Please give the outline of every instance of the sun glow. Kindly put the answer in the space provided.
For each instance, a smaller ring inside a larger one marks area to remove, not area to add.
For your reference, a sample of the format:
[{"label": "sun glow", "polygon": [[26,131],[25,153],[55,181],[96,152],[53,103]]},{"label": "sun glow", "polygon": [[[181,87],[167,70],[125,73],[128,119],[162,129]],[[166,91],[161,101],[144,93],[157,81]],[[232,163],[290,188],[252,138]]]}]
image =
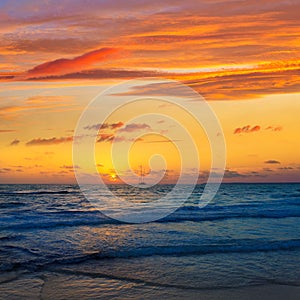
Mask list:
[{"label": "sun glow", "polygon": [[110,177],[112,181],[115,181],[117,177],[116,174],[111,174]]}]

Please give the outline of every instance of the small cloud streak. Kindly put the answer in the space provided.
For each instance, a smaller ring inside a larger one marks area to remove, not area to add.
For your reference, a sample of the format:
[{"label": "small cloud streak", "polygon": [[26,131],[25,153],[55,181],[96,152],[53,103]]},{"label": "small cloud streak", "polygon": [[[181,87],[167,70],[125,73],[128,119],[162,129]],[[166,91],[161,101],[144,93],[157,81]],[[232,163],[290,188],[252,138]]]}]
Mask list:
[{"label": "small cloud streak", "polygon": [[17,130],[12,130],[6,129],[8,130],[0,130],[0,133],[7,133],[14,132]]},{"label": "small cloud streak", "polygon": [[143,141],[143,139],[141,138],[128,138],[124,136],[115,136],[115,134],[109,134],[103,133],[105,134],[100,134],[98,139],[97,142],[112,142],[116,143],[123,142],[134,142]]},{"label": "small cloud streak", "polygon": [[84,129],[87,130],[94,130],[105,129],[109,129],[114,130],[123,126],[124,124],[124,123],[120,121],[121,122],[113,123],[100,123],[92,125],[85,126]]},{"label": "small cloud streak", "polygon": [[242,174],[236,171],[227,169],[226,171],[225,169],[224,178],[242,178],[247,176],[244,174]]},{"label": "small cloud streak", "polygon": [[151,143],[149,144],[154,143],[173,143],[180,142],[183,140],[174,139],[172,140],[156,140],[148,141],[144,141],[144,143]]},{"label": "small cloud streak", "polygon": [[292,170],[295,168],[291,167],[282,167],[278,168],[278,170]]},{"label": "small cloud streak", "polygon": [[101,133],[100,135],[99,133],[99,137],[97,141],[98,142],[111,142],[114,138],[114,134],[110,133]]},{"label": "small cloud streak", "polygon": [[282,130],[282,126],[269,126],[263,129],[262,128],[261,126],[257,125],[256,125],[252,127],[249,125],[242,127],[235,128],[233,133],[236,134],[248,133],[257,132],[262,130],[269,131],[278,132]]},{"label": "small cloud streak", "polygon": [[151,130],[151,128],[148,124],[142,123],[144,124],[138,123],[131,123],[133,124],[129,124],[125,126],[126,127],[120,129],[119,132],[128,132],[126,133],[131,132],[129,133],[142,130]]},{"label": "small cloud streak", "polygon": [[54,137],[50,138],[39,138],[33,139],[26,143],[26,146],[31,146],[48,145],[53,145],[70,142],[74,141],[72,136],[67,136],[69,137],[62,137],[58,138]]},{"label": "small cloud streak", "polygon": [[0,173],[6,173],[12,171],[11,168],[0,168]]},{"label": "small cloud streak", "polygon": [[276,160],[268,160],[263,163],[267,164],[280,164],[280,161]]},{"label": "small cloud streak", "polygon": [[125,136],[115,134],[118,133],[129,134],[133,132],[145,130],[147,131],[151,130],[151,126],[147,124],[143,123],[135,123],[127,124],[125,127],[123,122],[120,121],[116,123],[111,123],[97,124],[84,127],[84,129],[91,130],[93,129],[96,130],[100,129],[98,136],[97,142],[121,142],[129,141],[131,142],[136,141],[140,141],[143,139],[139,138],[139,139],[128,138]]},{"label": "small cloud streak", "polygon": [[17,146],[20,142],[20,140],[17,139],[13,140],[10,144],[10,146]]},{"label": "small cloud streak", "polygon": [[258,125],[256,125],[252,127],[249,125],[239,128],[237,128],[234,130],[234,134],[249,133],[260,131],[261,127]]},{"label": "small cloud streak", "polygon": [[269,126],[264,130],[277,131],[281,131],[282,129],[282,127],[280,126],[274,127],[276,126]]},{"label": "small cloud streak", "polygon": [[69,171],[73,171],[75,169],[81,169],[80,166],[76,165],[64,165],[59,167],[62,169],[69,170]]}]

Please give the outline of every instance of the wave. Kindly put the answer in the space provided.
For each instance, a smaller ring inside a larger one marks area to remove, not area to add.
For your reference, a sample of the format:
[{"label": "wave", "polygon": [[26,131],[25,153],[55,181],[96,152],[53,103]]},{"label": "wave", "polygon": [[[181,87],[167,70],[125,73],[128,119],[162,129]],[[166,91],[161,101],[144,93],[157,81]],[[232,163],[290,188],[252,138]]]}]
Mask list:
[{"label": "wave", "polygon": [[274,199],[283,198],[283,199],[290,198],[300,198],[300,192],[295,192],[291,193],[279,193],[271,194],[270,197]]},{"label": "wave", "polygon": [[244,213],[246,214],[232,215],[225,215],[203,216],[185,216],[167,217],[163,219],[157,221],[155,221],[160,223],[171,222],[179,222],[190,221],[197,222],[210,221],[214,221],[232,219],[245,219],[249,218],[262,219],[278,219],[294,217],[300,217],[300,213],[295,213],[291,212],[287,214],[275,213],[269,213],[265,212],[265,213],[254,214]]},{"label": "wave", "polygon": [[13,234],[7,234],[9,235],[4,235],[0,236],[0,241],[13,241],[11,240],[17,241],[21,239],[22,238],[24,237],[19,234],[15,235]]},{"label": "wave", "polygon": [[[158,246],[142,247],[130,250],[123,250],[107,253],[95,253],[82,257],[82,260],[93,259],[125,258],[129,258],[160,255],[163,256],[175,255],[175,256],[198,255],[225,253],[239,253],[260,252],[264,252],[284,250],[294,250],[300,248],[300,239],[292,239],[294,240],[279,241],[237,240],[235,244],[234,240],[230,242],[226,241],[217,245],[187,245],[165,246]],[[55,262],[64,263],[71,263],[73,260],[67,260],[62,259]],[[78,257],[76,261],[78,263]]]},{"label": "wave", "polygon": [[[115,224],[122,225],[120,221],[107,217],[99,211],[90,212],[86,211],[59,211],[51,213],[41,213],[33,215],[21,216],[16,219],[13,217],[10,223],[9,218],[4,218],[0,223],[0,230],[18,230],[22,231],[27,230],[43,228],[69,227],[76,226],[97,226],[105,224]],[[245,210],[228,211],[220,209],[219,211],[209,210],[202,210],[198,208],[184,208],[178,210],[172,214],[154,222],[159,223],[172,223],[189,221],[196,222],[214,221],[230,219],[245,219],[249,218],[256,219],[269,219],[296,218],[300,217],[300,210],[293,209],[271,210],[265,209],[267,210]]]},{"label": "wave", "polygon": [[0,203],[0,208],[9,208],[16,207],[25,206],[26,204],[22,202],[7,202],[3,203]]},{"label": "wave", "polygon": [[141,284],[145,286],[149,286],[159,288],[174,288],[184,290],[188,290],[207,291],[211,290],[213,291],[220,290],[244,288],[254,287],[268,285],[278,285],[294,287],[298,287],[300,286],[298,282],[286,281],[271,279],[262,279],[258,282],[236,283],[234,285],[230,284],[225,285],[223,282],[221,283],[210,285],[205,286],[185,285],[177,283],[170,283],[154,281],[143,278],[138,278],[128,275],[123,276],[118,274],[118,275],[101,272],[95,270],[91,271],[87,270],[80,270],[77,265],[76,268],[72,269],[68,268],[55,268],[53,272],[65,275],[86,276],[92,278],[103,278],[134,283]]},{"label": "wave", "polygon": [[96,226],[104,224],[117,224],[121,223],[113,219],[109,219],[103,216],[104,217],[93,218],[89,218],[75,219],[71,218],[67,220],[57,219],[46,219],[42,220],[42,218],[38,219],[37,217],[36,221],[28,220],[18,220],[20,223],[10,224],[7,221],[0,225],[0,230],[11,230],[24,231],[34,229],[54,228],[61,227],[86,226],[87,225],[92,226]]},{"label": "wave", "polygon": [[221,254],[246,253],[261,252],[292,251],[300,249],[300,239],[295,239],[278,241],[256,240],[244,239],[246,240],[230,240],[218,241],[218,244],[190,245],[178,245],[174,246],[170,245],[162,246],[149,246],[136,248],[122,249],[101,250],[101,252],[95,252],[83,255],[79,254],[69,257],[56,258],[44,256],[39,256],[38,253],[30,249],[11,246],[1,249],[4,250],[8,250],[11,254],[15,250],[29,255],[33,259],[28,259],[22,262],[8,262],[2,265],[2,271],[8,271],[27,268],[33,269],[59,265],[59,266],[76,264],[94,260],[111,259],[128,259],[155,256],[185,256],[198,255]]}]

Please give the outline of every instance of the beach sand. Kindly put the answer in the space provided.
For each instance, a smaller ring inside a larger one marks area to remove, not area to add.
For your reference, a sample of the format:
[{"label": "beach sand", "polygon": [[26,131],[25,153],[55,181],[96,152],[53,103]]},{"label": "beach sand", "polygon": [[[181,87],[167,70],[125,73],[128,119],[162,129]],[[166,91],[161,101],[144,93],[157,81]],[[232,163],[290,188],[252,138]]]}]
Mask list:
[{"label": "beach sand", "polygon": [[[296,300],[300,294],[300,286],[295,286],[279,285],[275,284],[222,289],[180,289],[178,288],[153,286],[141,283],[127,282],[115,279],[77,275],[78,276],[56,273],[29,275],[24,274],[16,280],[9,281],[1,285],[1,292],[0,299],[57,299],[55,300],[78,299],[82,300],[89,299],[167,299],[180,299],[231,300],[251,300],[255,299],[270,300]],[[13,279],[13,273],[10,278]]]}]

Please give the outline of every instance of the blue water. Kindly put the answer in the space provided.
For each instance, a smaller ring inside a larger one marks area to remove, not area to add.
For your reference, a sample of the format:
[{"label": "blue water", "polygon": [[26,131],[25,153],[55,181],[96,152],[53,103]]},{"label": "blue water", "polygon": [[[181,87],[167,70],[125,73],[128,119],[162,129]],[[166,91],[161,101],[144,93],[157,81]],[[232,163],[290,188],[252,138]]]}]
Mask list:
[{"label": "blue water", "polygon": [[[223,184],[214,200],[206,207],[199,209],[197,203],[203,189],[202,185],[197,186],[189,200],[173,214],[155,222],[143,224],[126,224],[106,217],[85,199],[76,185],[0,185],[0,299],[203,299],[216,299],[209,291],[221,291],[223,296],[217,299],[236,299],[230,294],[240,290],[239,299],[252,287],[258,288],[272,285],[271,292],[280,287],[288,288],[289,299],[297,299],[300,291],[300,184]],[[170,190],[171,186],[161,185],[151,189],[156,193],[142,193],[138,198],[149,197],[153,194],[160,194]],[[128,188],[124,186],[111,187],[116,193],[125,192]]]}]

